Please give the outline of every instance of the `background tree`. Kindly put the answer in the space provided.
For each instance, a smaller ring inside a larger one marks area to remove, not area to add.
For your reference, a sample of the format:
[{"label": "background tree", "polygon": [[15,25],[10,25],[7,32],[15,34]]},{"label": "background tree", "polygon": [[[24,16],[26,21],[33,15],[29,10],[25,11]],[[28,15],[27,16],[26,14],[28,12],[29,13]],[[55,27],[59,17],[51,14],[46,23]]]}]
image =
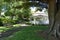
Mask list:
[{"label": "background tree", "polygon": [[[0,6],[1,6],[1,9],[0,10],[4,9],[5,12],[5,17],[10,16],[12,22],[12,20],[19,22],[19,21],[24,20],[25,21],[25,20],[29,20],[29,16],[30,16],[30,10],[29,7],[30,7],[30,3],[27,0],[10,0],[8,1],[8,0],[3,0],[1,1],[1,5]],[[15,16],[16,20],[14,19]],[[6,9],[5,9],[6,6]],[[26,19],[24,20],[24,19]],[[3,7],[2,6],[3,6]],[[6,10],[6,11],[5,10]],[[2,17],[2,16],[1,16]],[[6,21],[7,21],[7,20]]]}]

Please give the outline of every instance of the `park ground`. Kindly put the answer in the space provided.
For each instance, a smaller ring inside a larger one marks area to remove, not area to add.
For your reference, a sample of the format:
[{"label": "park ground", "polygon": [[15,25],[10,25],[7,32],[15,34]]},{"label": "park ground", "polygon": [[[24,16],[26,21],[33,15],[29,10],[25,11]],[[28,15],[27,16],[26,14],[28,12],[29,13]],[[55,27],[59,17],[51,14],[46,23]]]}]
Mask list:
[{"label": "park ground", "polygon": [[[9,36],[3,36],[1,39],[1,40],[3,39],[3,40],[45,40],[45,37],[40,36],[42,35],[43,31],[44,31],[48,29],[48,26],[44,25],[27,26],[28,27],[24,26],[23,28],[22,27],[17,27],[17,29],[15,30],[15,32],[12,32],[13,34],[8,35],[9,34],[9,32],[7,34],[4,34]],[[1,28],[1,30],[4,30],[6,32],[7,30],[13,30],[13,28],[11,28],[9,29],[9,28],[4,28],[5,27]],[[18,28],[21,28],[18,30]],[[18,30],[17,32],[16,30]],[[11,32],[11,31],[10,31]],[[44,34],[43,34],[44,35]],[[46,36],[46,35],[45,36]]]}]

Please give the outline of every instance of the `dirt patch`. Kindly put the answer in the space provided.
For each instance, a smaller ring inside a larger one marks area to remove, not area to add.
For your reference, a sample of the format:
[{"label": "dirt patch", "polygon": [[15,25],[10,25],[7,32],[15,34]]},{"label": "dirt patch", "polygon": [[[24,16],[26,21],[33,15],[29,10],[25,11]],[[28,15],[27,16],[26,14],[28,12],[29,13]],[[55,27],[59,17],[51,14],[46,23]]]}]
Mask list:
[{"label": "dirt patch", "polygon": [[52,35],[48,36],[47,31],[39,31],[41,30],[37,31],[37,36],[43,37],[45,40],[60,40],[55,37],[53,36],[55,35]]}]

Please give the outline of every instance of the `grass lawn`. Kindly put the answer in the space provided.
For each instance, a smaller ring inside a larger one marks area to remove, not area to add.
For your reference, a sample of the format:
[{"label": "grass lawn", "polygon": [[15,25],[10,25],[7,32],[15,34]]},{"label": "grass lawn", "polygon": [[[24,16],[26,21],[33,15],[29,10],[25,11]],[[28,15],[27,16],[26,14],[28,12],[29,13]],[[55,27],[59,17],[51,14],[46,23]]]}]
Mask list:
[{"label": "grass lawn", "polygon": [[4,32],[10,29],[10,28],[5,27],[1,26],[0,28],[0,32]]},{"label": "grass lawn", "polygon": [[49,27],[45,26],[30,26],[28,27],[27,27],[19,31],[8,37],[4,38],[4,40],[46,40],[40,36],[38,36],[37,31],[41,30],[45,30]]}]

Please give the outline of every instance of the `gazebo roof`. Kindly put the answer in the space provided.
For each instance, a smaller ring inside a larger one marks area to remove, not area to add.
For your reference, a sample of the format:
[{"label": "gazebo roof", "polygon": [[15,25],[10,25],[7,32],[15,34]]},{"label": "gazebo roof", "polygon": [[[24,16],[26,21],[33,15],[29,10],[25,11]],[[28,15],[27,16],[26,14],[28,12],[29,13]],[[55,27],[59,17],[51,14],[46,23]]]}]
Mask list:
[{"label": "gazebo roof", "polygon": [[49,15],[45,14],[45,12],[38,11],[35,13],[31,15],[34,16],[47,16]]}]

